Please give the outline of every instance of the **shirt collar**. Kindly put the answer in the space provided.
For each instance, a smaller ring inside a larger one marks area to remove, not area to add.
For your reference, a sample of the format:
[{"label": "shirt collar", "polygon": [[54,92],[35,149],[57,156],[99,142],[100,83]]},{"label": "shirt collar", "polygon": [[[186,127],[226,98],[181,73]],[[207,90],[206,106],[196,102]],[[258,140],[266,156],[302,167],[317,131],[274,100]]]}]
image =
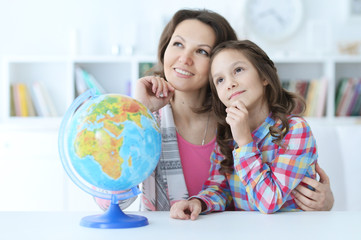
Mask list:
[{"label": "shirt collar", "polygon": [[263,123],[256,129],[252,132],[252,136],[255,142],[258,143],[263,139],[269,134],[269,128],[275,124],[275,122],[273,118],[272,119],[272,114],[270,113]]}]

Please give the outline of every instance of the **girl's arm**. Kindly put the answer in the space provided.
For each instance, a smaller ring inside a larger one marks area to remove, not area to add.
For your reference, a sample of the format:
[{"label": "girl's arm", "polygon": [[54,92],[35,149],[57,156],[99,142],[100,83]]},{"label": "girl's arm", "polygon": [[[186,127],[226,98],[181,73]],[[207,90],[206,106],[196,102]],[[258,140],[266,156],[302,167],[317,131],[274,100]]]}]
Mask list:
[{"label": "girl's arm", "polygon": [[[234,159],[234,166],[236,171],[247,191],[249,198],[253,198],[256,207],[263,213],[272,213],[280,209],[284,203],[288,200],[292,190],[296,188],[310,169],[310,166],[314,164],[317,159],[317,154],[315,140],[308,125],[305,121],[295,121],[291,119],[290,124],[290,129],[283,139],[284,148],[279,147],[278,152],[273,149],[278,146],[272,143],[264,146],[261,152],[254,141],[233,151]],[[270,153],[275,152],[274,160],[267,162],[263,162],[262,151],[266,155],[268,150]],[[310,174],[314,178],[315,176],[314,167]]]},{"label": "girl's arm", "polygon": [[223,159],[223,155],[220,154],[218,145],[216,144],[215,150],[211,153],[211,161],[210,176],[204,184],[201,192],[197,195],[190,198],[197,198],[202,200],[205,205],[203,209],[202,213],[206,213],[216,211],[223,211],[230,205],[232,201],[232,197],[227,179],[225,175],[219,172],[220,167],[220,163]]}]

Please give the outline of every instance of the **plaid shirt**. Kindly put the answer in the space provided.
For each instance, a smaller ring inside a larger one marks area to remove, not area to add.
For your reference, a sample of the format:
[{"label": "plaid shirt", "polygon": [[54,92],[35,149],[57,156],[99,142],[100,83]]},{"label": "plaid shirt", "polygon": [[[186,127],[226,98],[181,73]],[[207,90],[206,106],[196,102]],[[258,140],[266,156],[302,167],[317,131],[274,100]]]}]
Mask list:
[{"label": "plaid shirt", "polygon": [[194,197],[202,199],[206,204],[207,208],[203,213],[228,209],[253,211],[258,210],[263,213],[272,213],[279,210],[284,211],[290,211],[299,209],[294,200],[291,192],[301,181],[306,176],[316,179],[315,166],[318,157],[315,139],[307,122],[303,119],[299,117],[293,117],[289,119],[290,130],[285,136],[282,142],[285,149],[271,142],[275,138],[270,135],[269,127],[274,125],[275,121],[269,116],[262,125],[255,130],[252,135],[254,141],[246,145],[233,149],[234,165],[234,170],[232,174],[221,174],[219,171],[220,167],[220,163],[224,158],[217,144],[211,155],[211,162],[210,177],[205,183],[201,192]]}]

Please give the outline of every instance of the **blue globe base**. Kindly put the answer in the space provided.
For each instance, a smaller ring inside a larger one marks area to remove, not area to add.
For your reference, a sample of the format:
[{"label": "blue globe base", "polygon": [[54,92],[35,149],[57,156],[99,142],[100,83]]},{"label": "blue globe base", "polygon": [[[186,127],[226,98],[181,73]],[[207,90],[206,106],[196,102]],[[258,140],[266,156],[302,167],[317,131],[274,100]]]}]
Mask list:
[{"label": "blue globe base", "polygon": [[92,228],[112,229],[119,228],[132,228],[145,226],[149,224],[146,217],[130,214],[125,214],[120,208],[118,204],[111,203],[108,209],[104,214],[100,215],[93,215],[82,218],[80,222],[81,226]]}]

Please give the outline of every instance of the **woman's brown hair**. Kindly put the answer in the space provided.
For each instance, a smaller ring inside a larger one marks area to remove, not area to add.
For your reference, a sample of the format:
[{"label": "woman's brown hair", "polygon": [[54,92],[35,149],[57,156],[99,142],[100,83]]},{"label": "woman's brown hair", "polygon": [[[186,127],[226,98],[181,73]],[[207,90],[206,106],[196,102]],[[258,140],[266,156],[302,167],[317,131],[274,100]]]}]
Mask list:
[{"label": "woman's brown hair", "polygon": [[[217,13],[206,9],[198,10],[183,9],[176,12],[171,19],[164,29],[161,35],[158,47],[158,62],[156,66],[152,69],[150,73],[156,75],[160,76],[166,79],[164,72],[164,55],[168,45],[176,28],[182,21],[191,19],[195,19],[200,21],[210,26],[214,30],[216,37],[215,46],[222,42],[230,40],[237,40],[237,36],[234,30],[226,19]],[[211,110],[211,91],[209,85],[208,85],[206,97],[205,101],[203,104],[202,108],[198,109],[197,112],[205,112]]]},{"label": "woman's brown hair", "polygon": [[[305,101],[298,95],[288,91],[283,88],[279,79],[276,68],[273,62],[261,48],[254,43],[248,40],[241,41],[230,41],[221,43],[212,50],[210,64],[212,64],[213,60],[217,54],[226,49],[232,49],[241,52],[251,63],[256,69],[260,78],[265,79],[268,83],[265,88],[264,100],[268,103],[269,110],[272,114],[272,118],[277,121],[278,119],[282,123],[280,127],[273,126],[269,129],[271,134],[274,138],[273,142],[282,147],[282,139],[289,130],[288,117],[294,111],[296,106],[300,107],[302,113],[305,108]],[[217,142],[221,151],[225,158],[221,163],[221,172],[230,173],[233,171],[233,158],[232,153],[233,139],[230,127],[225,121],[226,115],[226,106],[220,101],[212,78],[210,76],[210,85],[212,92],[212,103],[213,109],[217,117]]]}]

